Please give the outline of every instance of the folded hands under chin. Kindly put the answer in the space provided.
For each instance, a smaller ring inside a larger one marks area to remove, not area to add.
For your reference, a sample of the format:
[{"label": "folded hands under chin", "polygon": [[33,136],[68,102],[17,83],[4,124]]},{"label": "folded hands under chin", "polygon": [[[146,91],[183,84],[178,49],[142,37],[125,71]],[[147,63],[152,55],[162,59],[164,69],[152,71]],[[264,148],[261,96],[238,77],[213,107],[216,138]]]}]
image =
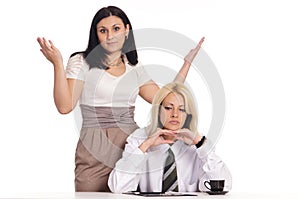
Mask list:
[{"label": "folded hands under chin", "polygon": [[177,140],[180,140],[184,142],[189,145],[193,145],[197,143],[201,140],[201,136],[196,132],[193,132],[186,128],[182,129],[180,129],[176,131],[173,131],[173,132],[175,135]]},{"label": "folded hands under chin", "polygon": [[184,128],[185,129],[180,129],[175,131],[173,130],[161,129],[157,129],[155,133],[154,133],[145,140],[139,147],[143,152],[145,152],[151,147],[163,144],[169,144],[173,143],[177,140],[180,140],[184,142],[189,145],[193,145],[197,143],[201,140],[202,136],[197,133],[193,132],[188,129]]}]

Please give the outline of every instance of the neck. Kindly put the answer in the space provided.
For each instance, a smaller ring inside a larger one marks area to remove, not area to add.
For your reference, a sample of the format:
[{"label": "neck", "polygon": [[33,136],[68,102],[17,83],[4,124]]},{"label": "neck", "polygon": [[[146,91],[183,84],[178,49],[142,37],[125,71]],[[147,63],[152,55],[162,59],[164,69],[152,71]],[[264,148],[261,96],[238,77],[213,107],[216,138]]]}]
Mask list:
[{"label": "neck", "polygon": [[104,64],[108,66],[117,66],[121,64],[122,62],[122,56],[121,51],[107,55],[105,61],[104,59]]},{"label": "neck", "polygon": [[175,136],[169,135],[162,135],[163,138],[167,140],[170,140],[175,141]]}]

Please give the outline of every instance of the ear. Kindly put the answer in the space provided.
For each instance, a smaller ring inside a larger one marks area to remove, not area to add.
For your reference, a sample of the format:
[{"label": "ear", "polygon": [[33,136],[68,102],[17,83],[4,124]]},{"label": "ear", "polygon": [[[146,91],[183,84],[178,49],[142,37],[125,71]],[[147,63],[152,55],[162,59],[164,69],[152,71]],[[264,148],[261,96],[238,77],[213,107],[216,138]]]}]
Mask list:
[{"label": "ear", "polygon": [[126,26],[126,36],[128,37],[130,29],[130,25],[128,23]]}]

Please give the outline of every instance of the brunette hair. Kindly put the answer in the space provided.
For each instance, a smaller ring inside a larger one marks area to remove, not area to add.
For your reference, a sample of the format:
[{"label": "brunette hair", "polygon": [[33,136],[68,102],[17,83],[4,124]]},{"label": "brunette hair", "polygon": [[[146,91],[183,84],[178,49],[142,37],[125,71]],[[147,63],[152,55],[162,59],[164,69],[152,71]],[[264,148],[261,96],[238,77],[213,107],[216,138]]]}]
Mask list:
[{"label": "brunette hair", "polygon": [[136,65],[138,62],[138,57],[131,23],[124,11],[119,8],[115,6],[107,6],[109,7],[104,7],[99,10],[95,15],[92,21],[90,29],[88,45],[85,51],[75,52],[69,57],[71,57],[81,52],[89,65],[90,69],[95,67],[103,69],[106,69],[107,67],[103,65],[101,61],[105,59],[105,52],[100,43],[98,39],[97,32],[97,24],[104,18],[111,16],[115,16],[119,17],[122,21],[125,27],[129,24],[129,32],[128,36],[123,45],[122,53],[125,54],[128,61],[131,65]]}]

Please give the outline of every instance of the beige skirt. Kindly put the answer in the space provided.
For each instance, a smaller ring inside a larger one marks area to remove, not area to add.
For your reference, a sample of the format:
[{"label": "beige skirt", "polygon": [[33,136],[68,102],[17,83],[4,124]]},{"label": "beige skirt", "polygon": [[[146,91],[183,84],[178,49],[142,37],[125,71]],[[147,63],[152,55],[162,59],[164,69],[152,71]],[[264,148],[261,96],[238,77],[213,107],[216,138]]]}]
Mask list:
[{"label": "beige skirt", "polygon": [[[83,120],[84,118],[83,126],[80,133],[80,138],[77,145],[75,157],[75,191],[79,192],[83,191],[92,192],[108,192],[110,191],[107,184],[108,178],[110,173],[114,167],[116,162],[122,157],[122,153],[125,146],[126,140],[131,133],[138,128],[133,119],[133,108],[124,110],[116,109],[112,114],[111,110],[104,108],[96,108],[84,106],[81,106],[81,110],[83,114]],[[118,122],[112,122],[112,116],[118,116]],[[110,120],[106,119],[110,117]]]},{"label": "beige skirt", "polygon": [[133,126],[127,129],[113,128],[104,129],[94,128],[86,128],[82,129],[80,138],[78,142],[76,151],[75,160],[75,191],[100,192],[98,191],[108,192],[110,191],[107,184],[108,178],[110,173],[114,167],[116,162],[121,158],[123,150],[124,149],[126,140],[129,134],[139,127],[137,126]]}]

